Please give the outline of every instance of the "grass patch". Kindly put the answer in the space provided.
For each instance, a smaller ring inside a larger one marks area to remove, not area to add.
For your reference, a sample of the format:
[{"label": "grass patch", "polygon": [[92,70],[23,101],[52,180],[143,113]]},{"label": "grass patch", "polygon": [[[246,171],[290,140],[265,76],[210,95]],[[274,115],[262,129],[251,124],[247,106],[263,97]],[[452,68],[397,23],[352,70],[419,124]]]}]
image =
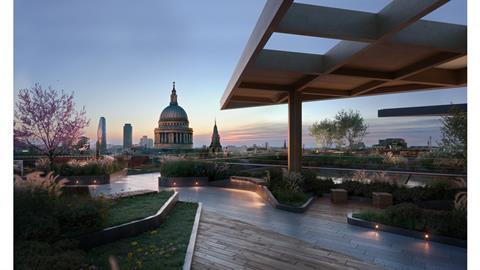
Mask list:
[{"label": "grass patch", "polygon": [[131,197],[120,198],[112,201],[108,201],[109,206],[103,223],[103,227],[108,227],[143,218],[156,214],[158,211],[172,195],[173,191],[162,191],[157,193],[142,195]]},{"label": "grass patch", "polygon": [[185,254],[188,244],[198,204],[192,203],[177,202],[177,203],[161,225],[156,229],[132,238],[128,238],[102,246],[91,249],[88,254],[90,262],[102,269],[110,269],[109,259],[112,255],[121,269],[181,269],[183,265]]}]

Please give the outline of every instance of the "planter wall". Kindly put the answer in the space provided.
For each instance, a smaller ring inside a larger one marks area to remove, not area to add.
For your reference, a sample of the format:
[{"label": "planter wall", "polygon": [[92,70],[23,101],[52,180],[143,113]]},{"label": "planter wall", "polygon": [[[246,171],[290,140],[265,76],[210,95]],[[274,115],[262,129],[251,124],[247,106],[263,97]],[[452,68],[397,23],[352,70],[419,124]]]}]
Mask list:
[{"label": "planter wall", "polygon": [[208,184],[208,177],[159,177],[158,180],[159,187],[180,187],[199,186],[207,186]]},{"label": "planter wall", "polygon": [[80,236],[75,239],[79,241],[79,246],[83,249],[89,249],[98,246],[117,241],[124,238],[133,237],[157,227],[162,223],[166,216],[175,205],[179,198],[178,192],[175,192],[159,210],[155,215],[118,225],[106,228],[96,232]]},{"label": "planter wall", "polygon": [[122,169],[122,170],[112,173],[113,174],[102,175],[94,176],[96,175],[78,176],[59,176],[60,180],[65,180],[69,181],[64,185],[97,185],[108,184],[118,179],[119,178],[126,176],[128,169]]},{"label": "planter wall", "polygon": [[[372,229],[398,234],[415,238],[420,239],[426,240],[425,237],[425,233],[417,231],[409,230],[401,228],[395,227],[390,226],[368,221],[363,220],[358,218],[354,218],[350,212],[347,216],[347,220],[348,224],[359,226]],[[428,241],[432,241],[450,245],[466,248],[467,246],[467,242],[466,240],[449,237],[430,234],[428,234]],[[378,228],[375,227],[378,226]]]},{"label": "planter wall", "polygon": [[298,213],[304,213],[308,208],[314,201],[315,197],[311,197],[301,206],[296,207],[279,203],[267,187],[266,182],[262,179],[247,177],[232,176],[227,184],[224,185],[224,187],[229,188],[238,189],[257,192],[256,193],[263,199],[269,203],[274,207],[281,210]]}]

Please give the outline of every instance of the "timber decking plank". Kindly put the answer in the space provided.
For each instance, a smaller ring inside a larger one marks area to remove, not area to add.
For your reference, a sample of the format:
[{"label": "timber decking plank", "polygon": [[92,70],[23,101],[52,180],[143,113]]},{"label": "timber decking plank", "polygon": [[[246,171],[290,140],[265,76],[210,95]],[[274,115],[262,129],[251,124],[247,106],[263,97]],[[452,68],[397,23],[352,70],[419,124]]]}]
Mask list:
[{"label": "timber decking plank", "polygon": [[381,269],[368,263],[340,253],[317,247],[313,244],[257,227],[247,223],[227,218],[217,213],[205,211],[201,218],[195,251],[193,259],[192,269],[265,269],[329,269],[333,270],[344,269]]}]

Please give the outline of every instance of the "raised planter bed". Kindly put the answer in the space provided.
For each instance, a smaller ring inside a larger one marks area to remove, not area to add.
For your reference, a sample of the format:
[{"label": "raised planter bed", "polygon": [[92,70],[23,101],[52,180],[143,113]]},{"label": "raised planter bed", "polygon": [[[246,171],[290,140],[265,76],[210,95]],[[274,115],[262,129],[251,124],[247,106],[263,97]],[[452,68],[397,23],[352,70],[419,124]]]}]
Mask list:
[{"label": "raised planter bed", "polygon": [[158,183],[159,187],[181,187],[200,186],[207,186],[208,184],[208,177],[159,177],[158,179]]},{"label": "raised planter bed", "polygon": [[298,213],[302,213],[306,211],[310,205],[314,202],[315,197],[311,197],[302,205],[297,207],[280,203],[273,195],[267,187],[265,181],[262,179],[247,177],[231,176],[229,181],[224,183],[223,187],[251,191],[255,192],[266,201],[270,203],[274,207],[281,210]]},{"label": "raised planter bed", "polygon": [[[106,228],[99,231],[83,235],[76,238],[79,242],[79,246],[83,249],[90,249],[90,248],[102,245],[119,240],[123,238],[132,237],[153,229],[159,226],[163,221],[165,217],[175,205],[179,196],[177,191],[173,194],[158,211],[155,215],[132,221],[122,224]],[[132,196],[138,196],[141,194],[135,194]]]},{"label": "raised planter bed", "polygon": [[398,234],[428,241],[432,241],[441,243],[460,247],[465,248],[467,247],[467,241],[465,240],[450,237],[428,234],[428,238],[426,238],[426,233],[417,231],[409,230],[401,228],[390,226],[368,221],[362,219],[356,218],[351,215],[354,213],[349,213],[347,216],[347,223],[353,225],[359,226],[376,230],[388,232]]},{"label": "raised planter bed", "polygon": [[60,181],[61,180],[65,180],[69,181],[64,184],[66,185],[73,185],[77,186],[88,185],[97,185],[108,184],[113,181],[119,178],[123,177],[127,175],[128,169],[126,169],[126,168],[119,171],[112,173],[113,174],[99,175],[95,176],[95,175],[72,176],[59,176]]}]

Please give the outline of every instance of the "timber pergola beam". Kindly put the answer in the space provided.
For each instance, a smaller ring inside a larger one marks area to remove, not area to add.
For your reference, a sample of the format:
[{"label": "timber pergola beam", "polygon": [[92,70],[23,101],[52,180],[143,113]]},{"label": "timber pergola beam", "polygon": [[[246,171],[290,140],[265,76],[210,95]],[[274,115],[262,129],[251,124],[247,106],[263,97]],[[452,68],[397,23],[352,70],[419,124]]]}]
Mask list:
[{"label": "timber pergola beam", "polygon": [[[227,109],[282,104],[289,103],[289,170],[299,171],[301,167],[301,102],[431,90],[467,86],[467,26],[424,20],[422,18],[447,2],[449,0],[393,0],[379,12],[375,13],[296,3],[290,0],[267,0],[266,4],[227,86],[221,100],[221,109]],[[273,33],[281,33],[339,40],[337,44],[323,54],[316,54],[264,49]]]}]

